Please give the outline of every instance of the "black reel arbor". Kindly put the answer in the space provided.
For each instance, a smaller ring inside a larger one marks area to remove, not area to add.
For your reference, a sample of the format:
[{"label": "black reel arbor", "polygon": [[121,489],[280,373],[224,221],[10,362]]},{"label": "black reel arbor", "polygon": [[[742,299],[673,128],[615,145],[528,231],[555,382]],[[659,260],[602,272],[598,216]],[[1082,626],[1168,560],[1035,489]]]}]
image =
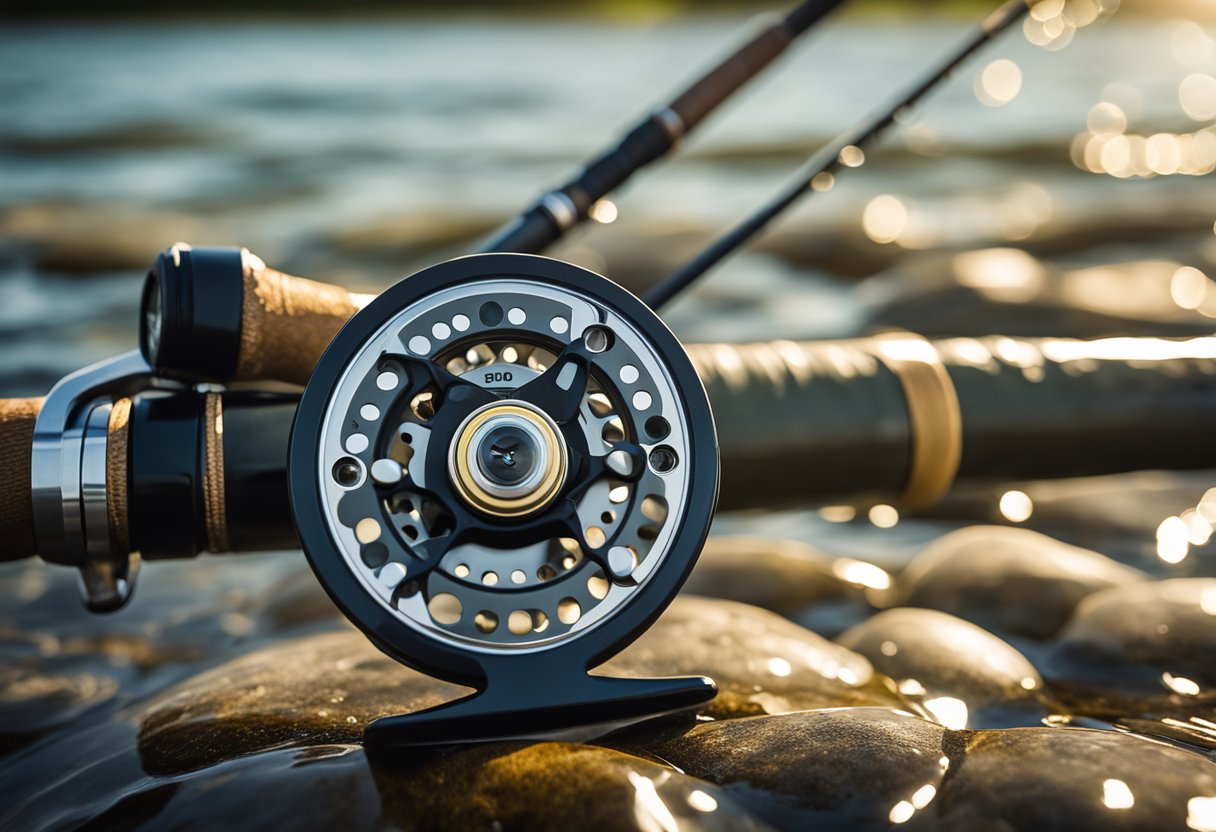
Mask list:
[{"label": "black reel arbor", "polygon": [[380,719],[366,729],[369,744],[391,746],[448,742],[618,721],[698,705],[715,695],[714,683],[704,678],[622,679],[592,676],[586,672],[628,645],[656,619],[688,576],[708,533],[718,489],[717,441],[704,388],[679,341],[647,306],[611,281],[579,267],[530,254],[473,255],[431,267],[395,285],[354,316],[326,351],[303,394],[292,433],[289,468],[292,505],[303,548],[322,585],[347,616],[388,655],[421,671],[479,689],[470,697],[428,711]]}]

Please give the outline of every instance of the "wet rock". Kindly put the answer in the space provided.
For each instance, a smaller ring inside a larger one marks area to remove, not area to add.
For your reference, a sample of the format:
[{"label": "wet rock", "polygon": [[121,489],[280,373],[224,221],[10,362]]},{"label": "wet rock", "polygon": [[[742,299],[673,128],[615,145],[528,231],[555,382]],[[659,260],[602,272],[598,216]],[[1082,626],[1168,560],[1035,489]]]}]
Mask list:
[{"label": "wet rock", "polygon": [[999,633],[1012,633],[1042,640],[1057,632],[1067,621],[1076,605],[1085,597],[1107,587],[1129,585],[1144,580],[1145,574],[1091,551],[1072,546],[1025,529],[990,526],[975,526],[948,533],[927,546],[904,570],[888,600],[890,605],[921,607],[943,610]]},{"label": "wet rock", "polygon": [[779,713],[814,708],[874,705],[898,708],[907,704],[894,690],[889,680],[875,672],[867,659],[778,616],[755,607],[727,601],[684,596],[678,597],[655,625],[626,650],[596,671],[609,675],[642,676],[707,675],[717,682],[720,694],[703,711],[716,719]]},{"label": "wet rock", "polygon": [[1216,579],[1176,579],[1109,589],[1086,598],[1045,659],[1044,674],[1078,712],[1112,716],[1156,711],[1178,715],[1201,713],[1212,719],[1216,706]]},{"label": "wet rock", "polygon": [[809,605],[842,598],[851,593],[851,588],[834,575],[830,558],[813,547],[796,541],[746,536],[723,536],[709,539],[684,589],[688,593],[737,601],[764,608],[790,618]]},{"label": "wet rock", "polygon": [[927,713],[946,726],[954,729],[1004,727],[1036,724],[1054,709],[1039,697],[1044,684],[1034,666],[1015,648],[978,626],[945,613],[927,609],[897,608],[881,613],[844,633],[837,642],[867,657],[876,669],[895,680],[904,696],[921,705]]},{"label": "wet rock", "polygon": [[911,809],[931,801],[943,779],[948,732],[939,725],[907,714],[880,708],[856,708],[807,712],[703,724],[652,748],[653,753],[681,768],[686,773],[712,781],[763,820],[783,829],[848,829],[889,828],[897,805],[905,803]]},{"label": "wet rock", "polygon": [[110,203],[72,202],[48,202],[11,205],[0,212],[0,242],[24,249],[39,269],[49,272],[83,274],[131,269],[144,271],[157,252],[166,245],[166,241],[200,239],[234,239],[233,235],[223,236],[222,223],[206,224],[194,218],[162,210],[152,211]]},{"label": "wet rock", "polygon": [[312,625],[341,621],[342,615],[306,564],[301,563],[299,567],[289,573],[260,594],[260,599],[252,612],[266,629],[279,632],[292,630]]},{"label": "wet rock", "polygon": [[0,754],[6,754],[53,729],[71,722],[90,710],[112,699],[118,690],[118,681],[110,676],[88,672],[56,671],[49,668],[33,668],[23,665],[0,667]]},{"label": "wet rock", "polygon": [[[424,709],[468,693],[468,689],[437,680],[401,666],[378,651],[356,630],[348,629],[290,640],[254,652],[185,681],[146,707],[140,714],[140,752],[150,772],[189,771],[246,753],[289,744],[358,742],[365,724],[381,716]],[[902,706],[904,702],[864,658],[766,611],[736,603],[691,597],[679,598],[654,627],[600,672],[634,676],[711,675],[722,689],[706,712],[719,717],[781,712],[807,708],[858,705]]]},{"label": "wet rock", "polygon": [[435,761],[394,770],[373,769],[387,816],[419,829],[642,829],[766,829],[722,790],[713,785],[632,755],[599,747],[561,743],[542,743],[529,745],[501,744],[469,749]]},{"label": "wet rock", "polygon": [[359,741],[366,723],[381,716],[426,708],[463,695],[468,689],[443,682],[404,667],[379,652],[359,632],[347,630],[283,642],[252,653],[187,680],[147,706],[140,715],[139,751],[149,772],[167,773],[193,770],[254,751],[295,743],[338,743]]},{"label": "wet rock", "polygon": [[354,745],[316,745],[305,748],[274,750],[218,764],[203,775],[176,782],[155,781],[124,794],[95,819],[99,826],[121,821],[124,828],[156,829],[275,828],[289,815],[302,828],[329,829],[675,829],[765,829],[719,788],[638,757],[602,748],[555,743],[482,746],[446,756],[400,763],[391,767],[369,761],[361,748]]},{"label": "wet rock", "polygon": [[1088,829],[1183,829],[1202,830],[1216,828],[1216,767],[1199,755],[1126,734],[1070,728],[1026,728],[1001,731],[981,731],[969,736],[962,760],[952,755],[944,789],[925,811],[947,829],[1057,830]]}]

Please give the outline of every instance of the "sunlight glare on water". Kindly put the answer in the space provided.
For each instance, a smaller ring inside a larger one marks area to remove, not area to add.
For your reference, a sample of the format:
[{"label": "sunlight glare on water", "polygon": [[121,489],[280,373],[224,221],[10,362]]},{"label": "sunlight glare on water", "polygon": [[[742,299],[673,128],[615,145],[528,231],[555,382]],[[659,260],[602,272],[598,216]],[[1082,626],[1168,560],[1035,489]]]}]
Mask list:
[{"label": "sunlight glare on water", "polygon": [[1021,90],[1023,79],[1022,72],[1017,63],[1008,59],[997,59],[988,64],[976,78],[975,89],[977,98],[988,107],[998,107],[1009,103],[1015,99]]}]

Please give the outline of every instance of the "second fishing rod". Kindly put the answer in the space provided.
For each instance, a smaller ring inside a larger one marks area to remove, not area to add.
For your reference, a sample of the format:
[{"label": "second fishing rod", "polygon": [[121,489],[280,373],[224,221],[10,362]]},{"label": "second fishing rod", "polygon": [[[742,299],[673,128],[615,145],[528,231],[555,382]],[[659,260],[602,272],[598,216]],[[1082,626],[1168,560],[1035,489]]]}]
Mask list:
[{"label": "second fishing rod", "polygon": [[[142,305],[141,347],[147,360],[161,373],[183,379],[217,382],[274,380],[304,385],[326,345],[344,324],[370,297],[266,268],[259,258],[199,253],[186,266],[173,251],[158,260],[149,274]],[[863,163],[867,149],[969,58],[1027,14],[1032,4],[1026,0],[1008,0],[902,93],[817,152],[779,194],[711,244],[643,297],[657,311],[794,205],[814,192],[812,186]],[[481,250],[536,253],[565,230],[537,218],[549,215],[539,202]],[[692,89],[717,90],[679,97],[718,102],[750,77],[728,60],[696,83]],[[603,166],[620,171],[620,177],[591,176],[599,185],[586,192],[605,193],[642,165],[641,156],[626,164],[615,150],[585,168],[584,175]],[[765,32],[783,32],[797,21],[800,32],[822,18],[833,4],[804,4]],[[520,235],[510,229],[523,227],[553,231]],[[776,43],[784,41],[771,34],[753,42]],[[752,74],[764,65],[744,62]],[[773,57],[773,45],[762,53]],[[697,112],[709,112],[708,103]]]}]

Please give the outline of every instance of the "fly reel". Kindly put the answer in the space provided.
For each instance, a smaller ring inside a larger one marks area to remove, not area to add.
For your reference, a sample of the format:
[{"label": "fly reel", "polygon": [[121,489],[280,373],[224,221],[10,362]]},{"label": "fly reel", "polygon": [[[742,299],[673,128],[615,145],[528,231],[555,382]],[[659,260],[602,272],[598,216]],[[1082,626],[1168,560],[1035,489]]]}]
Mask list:
[{"label": "fly reel", "polygon": [[703,387],[681,345],[651,310],[626,290],[583,268],[534,255],[494,254],[466,257],[426,269],[389,289],[353,318],[328,348],[304,391],[289,451],[292,504],[303,547],[318,578],[338,606],[388,655],[423,672],[477,688],[478,694],[428,711],[382,718],[367,727],[368,744],[391,746],[467,740],[618,721],[701,704],[716,691],[707,678],[623,679],[588,675],[587,671],[623,648],[654,622],[688,576],[707,534],[717,494],[718,462],[713,420]]}]

